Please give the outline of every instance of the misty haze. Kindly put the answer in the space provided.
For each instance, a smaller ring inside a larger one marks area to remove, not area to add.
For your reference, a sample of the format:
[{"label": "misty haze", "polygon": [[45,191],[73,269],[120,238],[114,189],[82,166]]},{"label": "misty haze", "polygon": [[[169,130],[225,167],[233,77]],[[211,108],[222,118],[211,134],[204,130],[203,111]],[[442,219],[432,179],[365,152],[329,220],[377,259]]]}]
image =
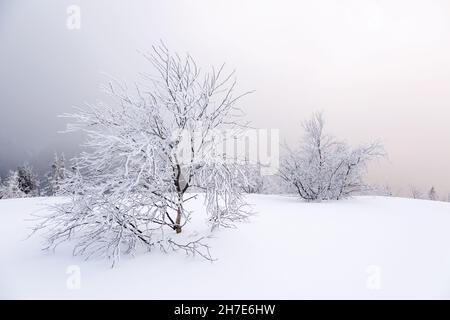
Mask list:
[{"label": "misty haze", "polygon": [[56,117],[86,103],[103,99],[98,86],[108,80],[105,74],[130,81],[135,80],[138,73],[150,68],[139,52],[148,52],[161,38],[174,50],[191,53],[205,67],[222,63],[237,70],[240,87],[256,91],[244,101],[247,117],[254,127],[281,129],[281,138],[293,143],[298,137],[301,123],[314,111],[325,111],[332,132],[354,144],[375,137],[382,140],[389,154],[389,160],[375,165],[369,174],[371,181],[380,185],[388,184],[401,193],[407,193],[411,184],[427,190],[433,185],[445,196],[450,192],[450,173],[447,169],[450,162],[449,92],[450,80],[450,4],[446,1],[316,1],[312,2],[284,1],[275,7],[271,1],[182,1],[160,2],[138,1],[132,5],[124,5],[119,1],[79,1],[84,10],[80,30],[69,30],[66,25],[66,9],[72,1],[42,1],[37,5],[31,1],[3,1],[0,6],[1,64],[0,86],[2,101],[0,121],[0,171],[3,175],[23,161],[28,161],[43,173],[55,151],[64,151],[69,157],[74,155],[80,141],[75,136],[57,133],[65,129],[66,121]]}]

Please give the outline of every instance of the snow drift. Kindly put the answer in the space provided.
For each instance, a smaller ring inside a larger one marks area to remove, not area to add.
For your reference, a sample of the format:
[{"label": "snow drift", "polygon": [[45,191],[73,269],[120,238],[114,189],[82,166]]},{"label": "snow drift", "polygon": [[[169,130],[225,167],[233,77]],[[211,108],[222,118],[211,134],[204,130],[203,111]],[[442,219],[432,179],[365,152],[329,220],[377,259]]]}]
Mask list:
[{"label": "snow drift", "polygon": [[[156,250],[150,253],[123,258],[117,267],[111,269],[105,260],[88,260],[72,256],[70,242],[60,247],[54,252],[43,252],[39,235],[26,239],[33,225],[32,214],[44,210],[45,206],[61,199],[55,198],[31,198],[0,201],[0,298],[12,299],[19,298],[61,299],[98,298],[193,299],[263,299],[348,298],[367,299],[450,298],[450,203],[394,198],[372,197],[358,197],[337,202],[306,203],[289,196],[249,195],[248,200],[259,214],[250,218],[250,223],[240,223],[237,229],[219,229],[209,241],[215,262],[210,262],[198,257],[188,257],[176,252],[165,254]],[[184,231],[187,238],[205,230],[202,199],[198,199],[190,206],[196,210],[194,221]],[[75,288],[68,283],[73,275],[73,270],[79,271],[79,286]]]}]

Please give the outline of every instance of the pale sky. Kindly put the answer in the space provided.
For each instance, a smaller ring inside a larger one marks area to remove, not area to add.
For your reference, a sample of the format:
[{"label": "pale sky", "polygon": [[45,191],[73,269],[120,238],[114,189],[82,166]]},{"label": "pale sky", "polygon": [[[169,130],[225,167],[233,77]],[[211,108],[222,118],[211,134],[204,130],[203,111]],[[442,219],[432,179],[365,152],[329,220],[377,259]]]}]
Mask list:
[{"label": "pale sky", "polygon": [[[229,70],[236,69],[239,90],[256,90],[241,103],[254,127],[279,128],[284,139],[291,143],[301,136],[300,123],[314,111],[324,110],[331,132],[351,143],[379,139],[384,142],[390,159],[371,167],[370,181],[380,184],[390,183],[396,190],[407,191],[410,185],[416,185],[424,191],[434,185],[442,197],[450,192],[450,2],[446,0],[312,0],[308,1],[220,0],[136,1],[102,0],[69,1],[57,0],[3,0],[0,4],[0,158],[0,171],[26,160],[37,163],[46,162],[50,153],[57,149],[70,153],[78,143],[76,137],[58,134],[65,122],[56,116],[86,101],[93,102],[102,97],[97,88],[106,79],[102,72],[131,81],[137,79],[136,73],[150,67],[137,51],[146,51],[162,38],[172,50],[191,53],[200,65],[206,67],[226,62]],[[79,5],[81,12],[81,30],[70,30],[66,27],[67,7],[73,4]]]}]

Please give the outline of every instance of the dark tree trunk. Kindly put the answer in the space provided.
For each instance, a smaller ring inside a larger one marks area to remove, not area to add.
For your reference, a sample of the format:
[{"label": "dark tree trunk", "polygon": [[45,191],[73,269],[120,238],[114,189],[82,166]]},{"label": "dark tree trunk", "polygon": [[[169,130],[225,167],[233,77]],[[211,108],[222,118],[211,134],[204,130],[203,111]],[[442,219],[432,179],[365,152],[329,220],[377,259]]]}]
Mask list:
[{"label": "dark tree trunk", "polygon": [[175,230],[177,234],[182,232],[181,222],[182,210],[180,206],[178,206],[176,219],[175,224]]}]

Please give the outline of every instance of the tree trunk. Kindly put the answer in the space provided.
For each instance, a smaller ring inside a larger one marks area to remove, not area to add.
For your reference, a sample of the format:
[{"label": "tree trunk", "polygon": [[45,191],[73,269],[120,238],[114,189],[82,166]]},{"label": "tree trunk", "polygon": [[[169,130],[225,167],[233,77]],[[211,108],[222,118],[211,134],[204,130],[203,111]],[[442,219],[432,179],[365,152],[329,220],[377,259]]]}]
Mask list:
[{"label": "tree trunk", "polygon": [[177,211],[176,222],[175,220],[176,228],[175,228],[177,235],[179,232],[180,234],[182,230],[181,223],[182,209],[180,205],[179,204]]},{"label": "tree trunk", "polygon": [[177,234],[182,232],[181,220],[183,212],[183,195],[182,193],[178,193],[178,194],[177,213],[175,223],[175,229]]}]

